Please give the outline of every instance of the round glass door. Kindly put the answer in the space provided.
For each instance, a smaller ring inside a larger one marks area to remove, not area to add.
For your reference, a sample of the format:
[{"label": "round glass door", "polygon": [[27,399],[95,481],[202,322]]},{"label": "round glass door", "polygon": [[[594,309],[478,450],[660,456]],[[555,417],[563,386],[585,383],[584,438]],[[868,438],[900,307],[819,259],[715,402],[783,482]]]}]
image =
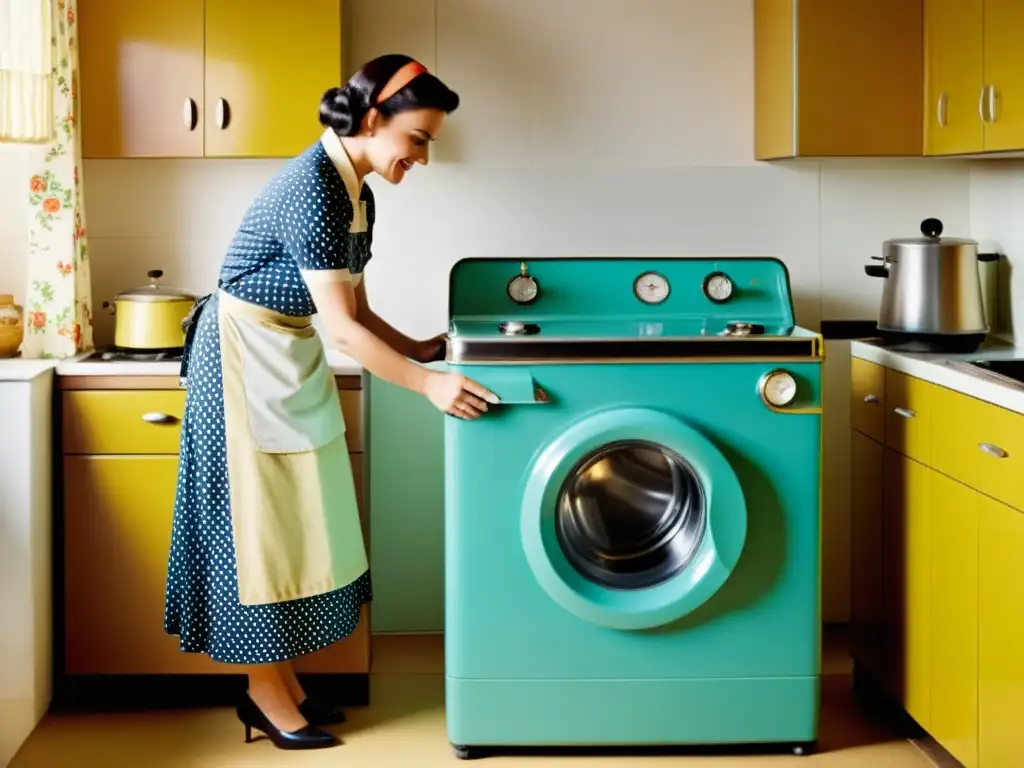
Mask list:
[{"label": "round glass door", "polygon": [[585,578],[612,589],[646,589],[671,580],[691,563],[703,538],[706,521],[705,499],[698,476],[690,464],[675,452],[652,442],[629,440],[608,444],[586,456],[571,469],[559,493],[556,514],[556,536],[569,563]]},{"label": "round glass door", "polygon": [[521,505],[521,542],[530,568],[539,585],[559,606],[594,624],[620,629],[645,629],[670,624],[708,601],[731,575],[746,541],[746,503],[737,475],[723,454],[702,434],[679,419],[662,412],[641,408],[620,408],[586,416],[544,444],[527,470]]}]

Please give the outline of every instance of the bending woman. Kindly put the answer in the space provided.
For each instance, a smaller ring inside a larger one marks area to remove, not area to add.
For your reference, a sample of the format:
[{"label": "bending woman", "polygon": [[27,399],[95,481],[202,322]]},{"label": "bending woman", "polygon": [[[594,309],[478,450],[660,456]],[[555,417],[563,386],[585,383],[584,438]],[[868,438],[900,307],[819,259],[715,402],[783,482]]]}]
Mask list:
[{"label": "bending woman", "polygon": [[307,698],[288,661],[345,639],[357,626],[362,605],[371,600],[371,584],[336,384],[310,317],[319,311],[330,343],[383,379],[425,395],[441,411],[464,420],[479,417],[496,398],[483,387],[459,375],[429,371],[417,363],[441,358],[445,337],[413,342],[375,315],[368,305],[362,272],[370,257],[375,214],[374,196],[363,180],[371,171],[396,184],[417,164],[425,165],[446,115],[458,107],[458,96],[410,57],[389,54],[369,62],[344,87],[328,90],[320,105],[320,122],[326,129],[319,141],[282,168],[251,205],[226,255],[216,293],[200,298],[188,322],[181,376],[188,389],[180,446],[180,463],[166,591],[165,632],[179,637],[181,651],[207,654],[217,662],[247,666],[249,687],[237,710],[249,740],[252,728],[265,732],[279,748],[300,749],[333,746],[339,740],[319,727],[345,720],[342,711]]}]

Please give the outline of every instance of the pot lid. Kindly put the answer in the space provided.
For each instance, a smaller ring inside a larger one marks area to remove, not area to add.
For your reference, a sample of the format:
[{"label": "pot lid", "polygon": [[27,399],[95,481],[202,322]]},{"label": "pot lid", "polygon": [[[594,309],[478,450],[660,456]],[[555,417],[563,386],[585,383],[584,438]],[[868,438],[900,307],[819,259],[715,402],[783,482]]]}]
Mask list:
[{"label": "pot lid", "polygon": [[146,274],[150,279],[150,284],[132,289],[118,294],[116,301],[126,300],[135,301],[194,301],[196,297],[192,294],[177,288],[162,285],[158,282],[163,275],[163,270],[151,270]]},{"label": "pot lid", "polygon": [[897,238],[886,240],[885,245],[909,246],[920,245],[948,245],[952,246],[963,245],[970,245],[977,246],[978,242],[972,239],[945,237],[941,237],[943,226],[941,221],[933,218],[923,220],[920,227],[923,237]]}]

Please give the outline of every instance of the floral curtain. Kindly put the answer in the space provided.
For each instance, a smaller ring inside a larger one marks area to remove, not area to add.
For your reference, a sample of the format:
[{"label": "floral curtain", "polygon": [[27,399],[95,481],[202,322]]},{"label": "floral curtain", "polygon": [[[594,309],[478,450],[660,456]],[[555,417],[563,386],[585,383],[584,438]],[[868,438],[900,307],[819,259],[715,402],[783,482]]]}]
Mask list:
[{"label": "floral curtain", "polygon": [[[52,122],[50,134],[27,183],[29,229],[25,335],[21,356],[28,358],[65,358],[93,348],[91,282],[86,233],[78,99],[77,0],[45,0],[52,14]],[[14,0],[18,2],[39,2],[43,0]]]}]

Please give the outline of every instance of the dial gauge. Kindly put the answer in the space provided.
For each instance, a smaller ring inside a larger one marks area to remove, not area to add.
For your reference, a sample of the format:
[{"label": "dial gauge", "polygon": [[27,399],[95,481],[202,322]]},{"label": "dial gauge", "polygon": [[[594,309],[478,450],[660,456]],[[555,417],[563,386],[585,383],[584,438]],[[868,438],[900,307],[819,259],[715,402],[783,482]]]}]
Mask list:
[{"label": "dial gauge", "polygon": [[512,301],[518,304],[523,305],[529,304],[536,300],[539,293],[539,285],[533,277],[528,274],[527,269],[527,264],[523,262],[520,268],[520,274],[510,279],[507,285],[507,294]]},{"label": "dial gauge", "polygon": [[792,375],[785,371],[777,370],[765,374],[761,379],[758,387],[760,396],[767,406],[774,408],[784,408],[793,403],[797,393],[797,384]]},{"label": "dial gauge", "polygon": [[652,305],[664,302],[670,293],[670,287],[667,279],[662,275],[656,272],[646,272],[636,278],[633,285],[634,294],[641,302]]},{"label": "dial gauge", "polygon": [[723,303],[727,301],[732,297],[734,290],[734,285],[731,279],[723,272],[713,272],[704,279],[703,286],[703,292],[708,299],[716,303]]}]

